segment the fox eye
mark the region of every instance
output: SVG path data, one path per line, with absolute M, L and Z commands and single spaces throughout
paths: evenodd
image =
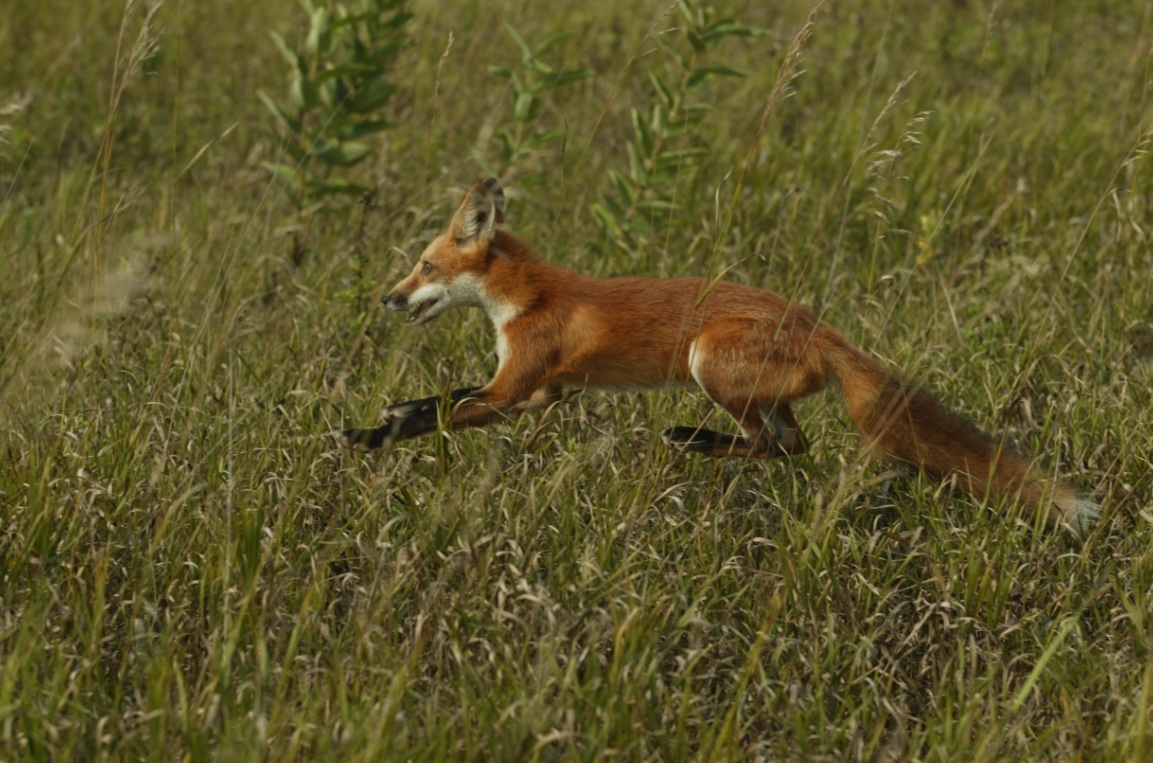
M 421 275 L 427 275 L 431 273 L 433 269 L 433 266 L 430 262 L 426 261 L 422 264 L 421 271 Z

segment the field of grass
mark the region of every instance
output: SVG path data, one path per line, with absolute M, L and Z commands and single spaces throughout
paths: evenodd
M 717 2 L 717 12 L 766 31 L 723 39 L 700 64 L 743 68 L 748 77 L 708 77 L 689 97 L 713 108 L 673 141 L 684 158 L 646 197 L 677 208 L 632 215 L 629 230 L 607 233 L 597 217 L 629 171 L 633 108 L 644 118 L 658 101 L 649 73 L 674 78 L 675 60 L 658 40 L 686 49 L 681 10 L 638 0 L 481 3 L 416 0 L 385 114 L 396 126 L 367 138 L 372 156 L 338 175 L 375 189 L 369 205 L 341 196 L 320 211 L 295 208 L 264 164 L 286 160 L 259 90 L 286 101 L 289 72 L 269 33 L 302 44 L 308 17 L 295 3 L 168 0 L 150 17 L 146 5 L 42 0 L 0 4 L 0 732 L 0 759 L 299 760 L 1146 760 L 1153 756 L 1153 174 L 1147 154 L 1153 121 L 1153 6 L 1146 2 L 830 1 L 809 19 L 810 3 Z M 343 452 L 330 432 L 374 423 L 384 405 L 486 380 L 495 368 L 491 331 L 478 311 L 459 312 L 414 330 L 378 302 L 447 220 L 464 186 L 495 170 L 509 194 L 508 224 L 552 260 L 591 274 L 715 275 L 793 295 L 868 350 L 932 389 L 946 403 L 1094 495 L 1103 520 L 1088 536 L 1046 529 L 1002 506 L 982 506 L 923 474 L 860 458 L 861 443 L 831 390 L 798 409 L 812 452 L 781 462 L 707 461 L 666 452 L 657 433 L 675 424 L 731 425 L 694 390 L 620 394 L 574 393 L 554 411 L 485 430 L 441 434 L 368 455 Z M 507 80 L 489 71 L 522 61 L 506 21 L 531 44 L 568 30 L 546 59 L 592 75 L 542 93 L 540 112 L 518 123 Z M 508 162 L 497 135 L 563 133 Z

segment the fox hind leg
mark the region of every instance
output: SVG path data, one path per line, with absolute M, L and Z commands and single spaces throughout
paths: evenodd
M 662 433 L 666 443 L 674 449 L 716 457 L 739 457 L 772 458 L 803 453 L 807 450 L 807 442 L 789 405 L 788 392 L 809 391 L 789 389 L 792 385 L 779 383 L 781 376 L 789 380 L 791 369 L 783 369 L 764 359 L 766 352 L 744 352 L 751 327 L 735 323 L 715 326 L 702 333 L 690 348 L 689 357 L 690 372 L 703 391 L 734 418 L 742 432 L 741 436 L 720 433 L 698 427 L 676 427 Z
M 722 405 L 741 425 L 742 436 L 718 432 L 701 427 L 681 426 L 663 431 L 662 437 L 670 448 L 684 452 L 691 452 L 713 457 L 773 458 L 804 453 L 807 449 L 807 442 L 789 406 L 785 404 L 779 405 L 767 412 L 769 420 L 767 426 L 758 409 L 749 403 L 742 407 Z
M 808 451 L 808 441 L 795 416 L 790 405 L 783 403 L 770 408 L 765 412 L 768 417 L 773 428 L 774 439 L 780 449 L 787 455 L 799 455 Z
M 677 427 L 665 431 L 662 436 L 670 447 L 685 452 L 692 452 L 713 457 L 773 457 L 784 454 L 774 450 L 770 437 L 764 437 L 764 423 L 756 407 L 748 400 L 743 406 L 727 405 L 721 401 L 717 401 L 736 419 L 744 436 L 732 435 L 698 427 Z
M 665 430 L 662 434 L 663 439 L 670 448 L 683 452 L 699 453 L 711 457 L 751 457 L 770 458 L 785 454 L 778 452 L 773 452 L 759 443 L 742 436 L 718 432 L 698 427 L 680 426 Z

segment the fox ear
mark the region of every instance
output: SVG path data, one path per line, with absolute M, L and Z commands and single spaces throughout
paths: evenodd
M 480 183 L 476 184 L 468 193 L 455 214 L 451 226 L 455 238 L 464 242 L 487 242 L 492 238 L 496 225 L 504 223 L 504 192 L 496 178 L 490 178 Z

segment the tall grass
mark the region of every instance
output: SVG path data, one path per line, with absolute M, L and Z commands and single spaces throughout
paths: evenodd
M 0 148 L 0 758 L 449 760 L 1062 759 L 1144 760 L 1153 744 L 1152 316 L 1149 4 L 826 3 L 786 64 L 811 5 L 725 2 L 717 10 L 770 33 L 726 41 L 717 56 L 751 76 L 714 82 L 698 93 L 713 109 L 690 138 L 709 152 L 664 188 L 679 206 L 640 254 L 611 245 L 592 215 L 633 134 L 628 110 L 651 106 L 655 40 L 678 23 L 667 3 L 414 3 L 413 46 L 403 54 L 390 129 L 354 178 L 377 189 L 370 206 L 337 207 L 315 221 L 306 255 L 293 260 L 294 212 L 263 168 L 278 148 L 256 91 L 283 92 L 288 76 L 268 32 L 296 40 L 306 22 L 293 4 L 168 1 L 159 7 L 49 1 L 0 4 L 0 66 Z M 487 72 L 522 60 L 505 20 L 532 44 L 571 30 L 549 53 L 553 66 L 596 73 L 547 95 L 532 130 L 564 132 L 511 174 L 549 179 L 526 190 L 509 181 L 509 224 L 554 261 L 596 274 L 715 274 L 792 295 L 965 414 L 1092 492 L 1106 507 L 1100 527 L 1083 539 L 1033 526 L 999 506 L 979 507 L 927 477 L 860 459 L 860 443 L 830 395 L 799 410 L 813 452 L 777 463 L 707 462 L 666 453 L 655 433 L 674 424 L 727 421 L 691 390 L 614 396 L 576 392 L 550 413 L 481 431 L 446 433 L 366 457 L 340 451 L 329 431 L 373 422 L 383 404 L 483 380 L 494 370 L 491 335 L 479 314 L 453 314 L 417 331 L 370 305 L 449 217 L 458 189 L 502 157 L 495 133 L 515 126 L 505 80 Z

